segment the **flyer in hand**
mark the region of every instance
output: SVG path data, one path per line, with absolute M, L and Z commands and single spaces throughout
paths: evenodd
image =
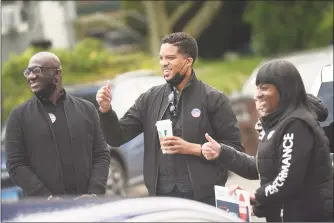
M 247 191 L 239 190 L 235 190 L 235 192 L 231 194 L 230 195 L 227 187 L 219 186 L 215 185 L 215 195 L 216 207 L 226 211 L 232 215 L 236 216 L 247 222 L 251 221 L 251 209 L 249 194 Z

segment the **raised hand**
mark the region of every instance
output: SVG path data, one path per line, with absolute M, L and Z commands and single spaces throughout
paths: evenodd
M 101 87 L 97 92 L 96 96 L 96 100 L 100 107 L 100 111 L 104 113 L 109 112 L 111 108 L 110 109 L 111 98 L 112 98 L 110 86 L 110 80 L 108 80 L 105 86 Z
M 221 145 L 217 142 L 207 133 L 206 132 L 205 136 L 208 141 L 208 142 L 202 145 L 202 153 L 204 157 L 208 160 L 212 160 L 217 158 L 219 155 L 221 151 Z

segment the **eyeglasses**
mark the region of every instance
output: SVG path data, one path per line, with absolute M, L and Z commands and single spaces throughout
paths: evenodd
M 177 114 L 176 113 L 176 106 L 175 108 L 174 101 L 175 97 L 174 96 L 174 92 L 171 92 L 168 97 L 169 109 L 170 113 L 174 118 Z
M 31 72 L 35 75 L 39 75 L 42 74 L 43 69 L 44 70 L 55 70 L 59 71 L 61 70 L 60 68 L 50 67 L 33 67 L 31 68 L 26 68 L 23 73 L 25 77 L 28 77 L 29 76 Z

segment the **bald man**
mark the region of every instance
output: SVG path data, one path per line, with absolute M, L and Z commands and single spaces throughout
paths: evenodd
M 13 109 L 8 119 L 6 129 L 5 148 L 7 156 L 7 169 L 13 182 L 23 189 L 25 195 L 42 197 L 50 199 L 66 196 L 77 197 L 89 197 L 104 194 L 108 175 L 110 156 L 108 149 L 100 128 L 98 114 L 93 104 L 87 101 L 66 94 L 62 84 L 62 69 L 60 60 L 56 55 L 49 52 L 40 52 L 31 57 L 24 75 L 34 95 L 30 100 Z

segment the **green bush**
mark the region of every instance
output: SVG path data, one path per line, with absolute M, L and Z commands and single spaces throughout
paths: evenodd
M 143 69 L 150 69 L 160 73 L 159 62 L 157 58 L 152 58 L 144 53 L 140 53 L 125 55 L 116 55 L 103 48 L 100 42 L 92 39 L 86 39 L 81 42 L 71 51 L 60 49 L 55 49 L 49 50 L 58 56 L 62 62 L 63 74 L 63 85 L 94 82 L 103 79 L 108 79 L 112 78 L 118 74 L 134 70 Z M 228 94 L 235 90 L 239 89 L 248 76 L 263 58 L 258 57 L 244 58 L 234 61 L 203 61 L 199 59 L 194 68 L 199 78 L 205 82 Z M 2 78 L 2 121 L 6 120 L 10 111 L 19 104 L 29 99 L 32 95 L 26 79 L 23 75 L 23 71 L 27 66 L 30 58 L 36 53 L 42 50 L 39 49 L 29 48 L 20 55 L 12 54 L 7 62 L 3 63 Z
M 252 26 L 252 45 L 255 52 L 261 55 L 269 55 L 294 51 L 298 50 L 324 46 L 329 44 L 329 42 L 333 40 L 332 27 L 333 29 L 333 3 L 329 1 L 275 1 L 271 2 L 263 1 L 251 1 L 248 5 L 244 14 L 244 20 Z
M 63 49 L 51 49 L 50 51 L 56 54 L 62 62 L 63 84 L 69 84 L 94 81 L 104 78 L 111 78 L 118 74 L 133 70 L 142 69 L 151 69 L 159 64 L 143 52 L 129 55 L 117 55 L 102 46 L 100 41 L 93 39 L 85 39 L 77 44 L 73 50 L 71 51 Z M 42 50 L 34 48 L 27 48 L 21 55 L 11 54 L 8 61 L 3 64 L 2 75 L 2 120 L 6 120 L 9 113 L 14 107 L 28 99 L 32 96 L 31 92 L 23 73 L 28 64 L 30 59 L 33 55 Z

